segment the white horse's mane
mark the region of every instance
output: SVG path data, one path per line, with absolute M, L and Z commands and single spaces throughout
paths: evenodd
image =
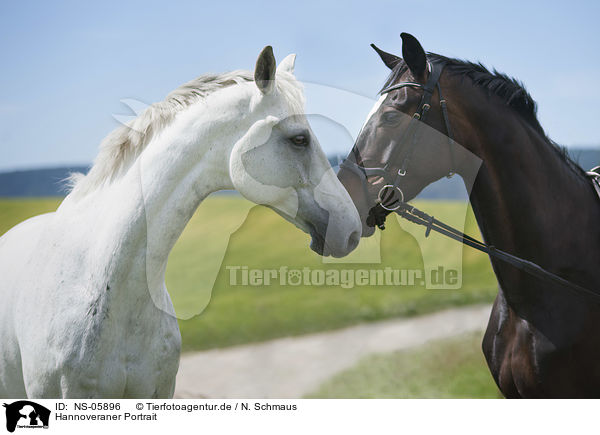
M 67 183 L 73 196 L 83 196 L 106 184 L 111 182 L 126 171 L 156 134 L 166 127 L 172 121 L 176 114 L 203 98 L 220 89 L 237 84 L 254 81 L 253 73 L 242 70 L 237 70 L 221 74 L 205 74 L 182 85 L 167 95 L 165 100 L 152 104 L 139 116 L 125 125 L 121 125 L 109 134 L 101 143 L 99 152 L 88 174 L 74 173 L 69 176 Z M 291 73 L 277 71 L 276 88 L 288 102 L 295 113 L 303 113 L 304 101 L 303 94 L 299 83 Z

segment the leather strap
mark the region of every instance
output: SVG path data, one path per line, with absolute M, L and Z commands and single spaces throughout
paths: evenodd
M 600 294 L 596 292 L 565 279 L 545 269 L 533 262 L 520 258 L 477 240 L 421 211 L 404 202 L 397 212 L 401 217 L 419 225 L 427 227 L 426 236 L 428 236 L 432 230 L 462 243 L 487 254 L 492 257 L 509 264 L 531 275 L 548 282 L 560 285 L 580 295 L 586 295 L 598 303 L 600 303 Z

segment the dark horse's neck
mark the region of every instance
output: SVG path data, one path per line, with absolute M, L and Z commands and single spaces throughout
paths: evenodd
M 465 145 L 484 162 L 473 184 L 470 200 L 479 226 L 486 242 L 515 255 L 532 261 L 547 269 L 579 284 L 594 289 L 595 283 L 593 272 L 600 261 L 596 250 L 590 252 L 590 243 L 597 244 L 600 240 L 600 212 L 599 201 L 589 181 L 571 165 L 556 147 L 550 143 L 540 129 L 504 103 L 492 99 L 472 107 L 487 107 L 489 110 L 474 110 L 468 114 L 472 131 L 465 139 Z M 512 307 L 526 317 L 530 317 L 531 307 L 543 305 L 553 306 L 558 302 L 564 302 L 568 289 L 549 289 L 549 285 L 516 270 L 511 266 L 493 261 L 494 270 L 507 300 Z M 467 185 L 474 180 L 465 180 Z

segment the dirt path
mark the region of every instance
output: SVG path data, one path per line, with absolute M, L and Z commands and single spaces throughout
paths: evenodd
M 466 332 L 485 328 L 491 309 L 491 305 L 478 305 L 447 310 L 428 315 L 411 318 L 358 325 L 338 330 L 302 336 L 278 339 L 255 344 L 184 354 L 181 360 L 174 397 L 186 398 L 298 398 L 313 391 L 323 382 L 338 372 L 356 364 L 360 358 L 372 353 L 390 352 L 417 346 L 430 340 L 444 338 Z

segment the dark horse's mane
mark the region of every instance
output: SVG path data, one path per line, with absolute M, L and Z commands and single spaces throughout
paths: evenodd
M 532 127 L 542 136 L 563 162 L 578 174 L 585 176 L 585 172 L 568 154 L 566 148 L 557 144 L 548 137 L 537 119 L 537 104 L 526 90 L 523 84 L 519 81 L 495 70 L 491 72 L 481 64 L 447 57 L 433 53 L 427 53 L 428 60 L 435 61 L 442 61 L 446 63 L 445 71 L 471 79 L 475 85 L 487 90 L 488 94 L 500 97 L 506 105 L 512 108 Z M 382 90 L 395 83 L 405 74 L 408 68 L 402 59 L 396 65 L 386 80 Z

